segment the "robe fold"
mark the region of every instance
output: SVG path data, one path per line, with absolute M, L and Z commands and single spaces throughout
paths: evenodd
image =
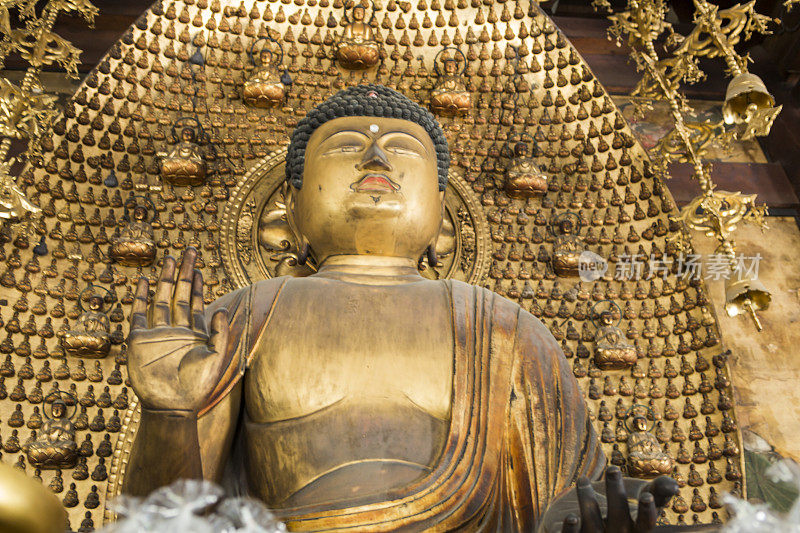
M 455 346 L 451 420 L 446 444 L 433 470 L 412 484 L 389 493 L 381 502 L 319 505 L 274 510 L 292 531 L 534 531 L 547 506 L 581 476 L 597 479 L 606 465 L 578 385 L 555 339 L 540 321 L 516 304 L 488 290 L 452 280 L 446 282 L 451 294 Z M 251 352 L 265 326 L 284 285 L 280 280 L 269 280 L 227 295 L 212 307 L 228 307 L 232 330 L 228 356 L 234 361 L 237 354 L 248 362 L 255 355 Z M 220 385 L 199 426 L 213 426 L 213 412 L 222 405 L 241 379 L 242 371 L 232 368 Z

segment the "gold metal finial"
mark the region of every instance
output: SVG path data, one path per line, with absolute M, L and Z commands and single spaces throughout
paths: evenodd
M 771 294 L 761 282 L 755 279 L 742 279 L 740 280 L 731 280 L 726 283 L 726 297 L 725 310 L 729 316 L 734 317 L 743 314 L 747 314 L 754 322 L 759 332 L 763 330 L 762 324 L 757 314 L 757 311 L 763 311 L 769 308 L 771 301 Z

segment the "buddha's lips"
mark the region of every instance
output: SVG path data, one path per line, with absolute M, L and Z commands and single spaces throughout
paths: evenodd
M 385 175 L 379 174 L 367 174 L 359 181 L 351 185 L 351 189 L 357 192 L 368 193 L 394 193 L 400 189 L 400 185 L 396 183 Z

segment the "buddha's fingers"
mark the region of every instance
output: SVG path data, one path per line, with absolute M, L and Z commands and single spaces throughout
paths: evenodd
M 171 304 L 175 280 L 175 259 L 168 255 L 164 260 L 161 274 L 156 289 L 152 307 L 152 327 L 166 326 L 170 325 Z
M 653 495 L 656 507 L 659 508 L 665 507 L 669 502 L 672 497 L 678 494 L 679 488 L 676 480 L 668 476 L 659 476 L 643 488 L 641 492 L 646 492 Z
M 199 270 L 195 270 L 193 274 L 191 293 L 191 306 L 192 322 L 191 326 L 195 331 L 204 335 L 208 335 L 205 314 L 203 295 L 203 279 L 202 274 Z
M 219 355 L 223 355 L 226 351 L 228 343 L 229 333 L 229 321 L 227 309 L 222 309 L 216 310 L 211 319 L 211 333 L 209 343 L 210 349 Z
M 623 481 L 622 471 L 616 466 L 611 466 L 607 468 L 605 476 L 607 507 L 607 518 L 606 520 L 609 530 L 618 533 L 630 533 L 633 528 L 633 522 L 630 516 L 630 511 L 627 500 L 627 493 Z
M 657 519 L 657 511 L 654 499 L 652 494 L 645 492 L 640 496 L 635 529 L 636 533 L 647 533 L 651 531 L 655 528 Z
M 580 524 L 579 518 L 573 514 L 569 514 L 564 520 L 562 527 L 561 533 L 578 533 Z
M 576 489 L 580 511 L 581 533 L 604 533 L 604 527 L 602 515 L 593 487 L 587 478 L 583 477 L 578 480 Z
M 148 327 L 147 312 L 147 303 L 149 287 L 149 283 L 146 277 L 142 276 L 138 282 L 130 319 L 131 327 L 131 331 L 139 329 L 145 329 Z
M 183 254 L 181 263 L 175 284 L 174 295 L 172 299 L 172 326 L 190 327 L 191 315 L 190 301 L 197 253 L 193 247 L 188 247 Z

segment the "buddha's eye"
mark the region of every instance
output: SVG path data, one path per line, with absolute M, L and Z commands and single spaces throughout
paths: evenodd
M 415 150 L 403 147 L 395 146 L 389 146 L 385 148 L 385 150 L 392 153 L 400 155 L 419 156 L 420 154 Z
M 339 153 L 354 153 L 360 151 L 363 147 L 362 145 L 354 144 L 345 144 L 332 147 L 324 152 L 326 156 Z

